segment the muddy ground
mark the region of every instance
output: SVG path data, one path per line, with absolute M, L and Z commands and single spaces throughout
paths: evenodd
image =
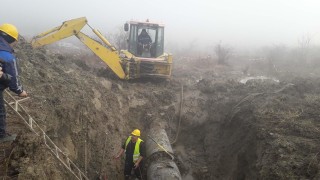
M 166 130 L 171 141 L 175 141 L 173 147 L 183 179 L 191 180 L 210 179 L 320 179 L 319 167 L 320 105 L 320 81 L 316 72 L 312 74 L 290 71 L 278 71 L 271 76 L 280 80 L 251 80 L 241 84 L 240 80 L 251 75 L 270 75 L 270 70 L 252 65 L 249 70 L 240 65 L 217 65 L 214 58 L 197 58 L 175 57 L 173 75 L 170 81 L 150 79 L 127 81 L 117 79 L 109 69 L 91 54 L 83 54 L 79 52 L 61 54 L 48 48 L 32 49 L 28 43 L 21 41 L 17 48 L 16 54 L 19 59 L 22 81 L 31 98 L 22 104 L 52 139 L 91 180 L 101 175 L 110 179 L 122 179 L 123 162 L 113 158 L 124 140 L 134 128 L 142 129 L 142 139 L 146 138 L 151 123 L 160 122 L 167 124 Z M 47 149 L 41 137 L 35 136 L 13 111 L 8 109 L 8 131 L 20 134 L 5 162 L 6 174 L 1 174 L 8 179 L 74 179 Z

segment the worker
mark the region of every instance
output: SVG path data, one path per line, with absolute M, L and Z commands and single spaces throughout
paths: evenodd
M 9 135 L 6 131 L 6 114 L 3 96 L 3 91 L 9 87 L 10 91 L 15 93 L 21 97 L 26 97 L 27 93 L 23 89 L 18 78 L 17 64 L 15 56 L 13 54 L 14 50 L 12 49 L 18 40 L 19 33 L 17 29 L 14 25 L 10 24 L 2 24 L 0 27 L 0 63 L 1 67 L 2 75 L 0 79 L 0 143 L 8 141 L 12 141 L 16 139 L 16 134 Z
M 140 139 L 140 131 L 139 129 L 135 129 L 122 145 L 122 147 L 118 153 L 114 158 L 119 159 L 123 154 L 125 151 L 125 163 L 124 172 L 125 180 L 127 180 L 130 178 L 132 170 L 133 170 L 136 177 L 136 178 L 141 179 L 142 173 L 141 175 L 142 166 L 141 168 L 142 161 L 145 156 L 145 151 L 144 144 L 143 140 Z
M 142 29 L 142 30 L 139 36 L 138 37 L 138 54 L 141 55 L 142 55 L 143 51 L 149 50 L 147 51 L 149 51 L 151 47 L 152 40 L 148 33 L 147 33 L 146 29 Z
M 148 44 L 152 43 L 152 39 L 151 38 L 147 32 L 146 29 L 142 29 L 142 30 L 139 36 L 138 37 L 138 42 L 142 44 Z

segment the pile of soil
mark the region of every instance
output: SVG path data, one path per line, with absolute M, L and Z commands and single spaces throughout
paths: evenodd
M 183 179 L 319 179 L 319 163 L 318 159 L 319 139 L 319 114 L 317 110 L 320 105 L 319 87 L 320 81 L 316 78 L 286 78 L 285 74 L 281 75 L 280 83 L 269 81 L 249 81 L 245 84 L 239 82 L 246 75 L 231 66 L 217 65 L 213 59 L 188 59 L 175 57 L 173 75 L 170 81 L 163 81 L 155 79 L 143 79 L 131 81 L 120 80 L 105 66 L 101 66 L 101 61 L 92 55 L 85 55 L 76 50 L 72 55 L 59 54 L 47 48 L 32 49 L 29 43 L 20 40 L 16 52 L 20 66 L 22 83 L 31 98 L 22 104 L 48 135 L 90 179 L 102 176 L 112 179 L 123 179 L 123 161 L 113 158 L 130 132 L 137 128 L 142 129 L 142 139 L 146 139 L 150 125 L 156 122 L 164 124 L 176 155 Z M 8 130 L 19 134 L 11 154 L 7 159 L 9 169 L 6 175 L 11 178 L 34 179 L 71 179 L 75 178 L 55 158 L 45 146 L 41 137 L 35 136 L 13 111 L 8 109 Z

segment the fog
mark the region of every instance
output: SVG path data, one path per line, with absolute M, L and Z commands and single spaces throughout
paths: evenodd
M 153 21 L 161 22 L 166 25 L 166 43 L 172 46 L 176 45 L 180 47 L 187 46 L 192 43 L 198 46 L 206 47 L 221 42 L 238 48 L 245 47 L 254 47 L 273 44 L 281 44 L 292 45 L 297 44 L 299 38 L 303 36 L 307 36 L 311 38 L 313 44 L 319 44 L 320 40 L 320 2 L 316 0 L 225 0 L 130 0 L 79 0 L 75 1 L 59 0 L 52 1 L 38 0 L 21 1 L 15 0 L 1 0 L 0 23 L 11 23 L 16 25 L 22 35 L 29 36 L 35 35 L 59 25 L 64 21 L 75 18 L 86 16 L 90 25 L 105 33 L 114 31 L 128 20 L 144 20 L 149 19 Z

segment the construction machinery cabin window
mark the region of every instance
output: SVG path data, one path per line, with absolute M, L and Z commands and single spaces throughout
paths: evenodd
M 164 40 L 164 29 L 165 28 L 156 26 L 156 27 L 143 26 L 135 24 L 131 24 L 130 28 L 129 43 L 129 52 L 130 52 L 136 56 L 140 57 L 153 58 L 157 57 L 163 54 Z M 143 32 L 144 30 L 150 38 L 152 42 L 148 43 L 143 43 L 139 41 L 139 37 Z

